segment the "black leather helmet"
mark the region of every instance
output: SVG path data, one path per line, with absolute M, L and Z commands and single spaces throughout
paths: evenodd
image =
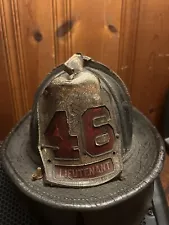
M 122 80 L 113 72 L 103 65 L 94 61 L 90 58 L 79 54 L 74 54 L 67 62 L 56 68 L 48 75 L 39 87 L 36 93 L 32 111 L 27 114 L 18 124 L 8 136 L 3 146 L 3 158 L 5 167 L 8 174 L 19 189 L 32 199 L 45 207 L 73 211 L 83 212 L 87 210 L 91 211 L 94 216 L 96 212 L 98 218 L 102 213 L 97 214 L 98 210 L 107 214 L 111 208 L 111 216 L 114 212 L 114 217 L 111 221 L 121 224 L 134 224 L 140 220 L 147 208 L 152 196 L 153 190 L 153 181 L 159 174 L 162 168 L 164 157 L 164 146 L 159 134 L 153 125 L 136 109 L 132 106 L 128 92 Z M 140 211 L 135 214 L 135 218 L 131 219 L 129 214 L 125 214 L 123 218 L 118 216 L 120 211 L 130 205 L 130 209 Z M 90 211 L 89 214 L 84 213 L 85 218 L 91 218 Z M 97 224 L 101 224 L 102 219 L 100 218 Z M 126 216 L 130 219 L 126 222 Z

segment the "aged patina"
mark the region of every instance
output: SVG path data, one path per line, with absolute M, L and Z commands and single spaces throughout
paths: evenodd
M 159 134 L 155 128 L 145 116 L 133 107 L 126 87 L 118 75 L 100 63 L 78 53 L 72 56 L 68 61 L 52 70 L 37 89 L 32 109 L 17 125 L 11 132 L 3 144 L 2 149 L 3 162 L 5 170 L 13 182 L 26 197 L 32 202 L 31 209 L 35 208 L 38 215 L 49 224 L 64 224 L 75 225 L 79 214 L 85 225 L 103 225 L 106 218 L 106 224 L 138 225 L 149 208 L 153 193 L 153 182 L 158 176 L 162 168 L 164 159 L 164 144 Z

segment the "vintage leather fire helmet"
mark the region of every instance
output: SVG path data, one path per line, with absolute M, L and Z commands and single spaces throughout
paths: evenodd
M 144 211 L 148 204 L 144 203 L 152 198 L 152 187 L 154 179 L 158 176 L 162 168 L 164 156 L 164 145 L 155 127 L 136 109 L 132 106 L 128 92 L 126 87 L 120 78 L 113 72 L 105 66 L 87 57 L 80 54 L 75 54 L 68 61 L 54 69 L 44 80 L 39 87 L 36 93 L 32 111 L 27 114 L 10 133 L 3 145 L 3 155 L 4 165 L 8 174 L 17 187 L 28 196 L 34 200 L 50 207 L 73 210 L 96 210 L 111 207 L 122 204 L 144 192 L 140 199 L 139 210 Z M 149 190 L 146 196 L 145 191 L 151 189 L 151 195 Z

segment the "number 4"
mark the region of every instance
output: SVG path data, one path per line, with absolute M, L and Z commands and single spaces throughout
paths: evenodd
M 109 116 L 109 112 L 106 107 L 98 107 L 96 108 L 92 108 L 87 110 L 82 116 L 82 120 L 84 136 L 84 146 L 87 153 L 92 156 L 96 156 L 107 152 L 112 150 L 114 141 L 114 135 L 113 128 L 108 124 Z M 71 136 L 69 133 L 69 126 L 67 122 L 66 111 L 56 111 L 55 115 L 50 122 L 45 133 L 45 137 L 46 136 L 50 145 L 56 146 L 55 155 L 56 158 L 71 159 L 79 159 L 79 152 L 78 141 L 77 136 Z

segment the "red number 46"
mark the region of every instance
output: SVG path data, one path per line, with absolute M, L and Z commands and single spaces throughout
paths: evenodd
M 108 123 L 109 118 L 110 120 L 109 112 L 106 107 L 102 107 L 92 108 L 87 110 L 82 116 L 82 120 L 84 136 L 84 146 L 87 154 L 94 156 L 100 155 L 112 150 L 114 141 L 114 134 L 113 129 Z M 74 159 L 79 159 L 79 153 L 78 140 L 77 136 L 71 136 L 69 133 L 69 125 L 67 122 L 66 111 L 57 111 L 52 119 L 49 124 L 45 133 L 50 145 L 57 148 L 55 151 L 55 158 Z

